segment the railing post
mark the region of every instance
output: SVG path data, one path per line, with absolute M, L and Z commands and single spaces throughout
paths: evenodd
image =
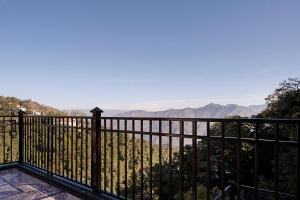
M 92 116 L 91 128 L 92 128 L 91 134 L 92 132 L 92 142 L 91 146 L 92 151 L 91 170 L 91 185 L 94 192 L 96 192 L 100 190 L 101 176 L 101 165 L 100 161 L 101 151 L 101 145 L 100 147 L 101 141 L 101 136 L 100 138 L 101 130 L 101 113 L 103 112 L 100 108 L 96 107 L 94 109 L 90 111 L 93 115 Z
M 23 110 L 19 110 L 18 113 L 18 121 L 19 137 L 19 164 L 22 164 L 24 161 L 24 154 L 23 150 L 24 138 L 24 116 L 25 112 Z

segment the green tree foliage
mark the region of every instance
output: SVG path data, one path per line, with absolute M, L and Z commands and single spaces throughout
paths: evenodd
M 289 119 L 296 118 L 300 118 L 300 78 L 290 78 L 287 80 L 283 81 L 275 91 L 266 98 L 267 108 L 267 109 L 258 115 L 259 117 L 266 118 L 285 118 Z

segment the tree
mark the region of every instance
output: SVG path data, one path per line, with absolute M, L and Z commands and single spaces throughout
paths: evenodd
M 265 118 L 286 118 L 288 119 L 295 118 L 293 119 L 300 118 L 300 78 L 288 78 L 290 79 L 286 80 L 279 84 L 279 88 L 278 88 L 271 94 L 265 99 L 267 104 L 267 106 L 266 110 L 259 114 L 258 117 Z

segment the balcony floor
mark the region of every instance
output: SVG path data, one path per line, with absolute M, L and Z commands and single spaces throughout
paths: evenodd
M 41 180 L 15 168 L 0 171 L 0 199 L 13 200 L 31 200 L 35 199 L 40 200 L 77 200 L 81 199 L 77 197 L 60 189 Z

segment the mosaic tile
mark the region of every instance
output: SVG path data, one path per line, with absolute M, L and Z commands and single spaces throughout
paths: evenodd
M 36 188 L 31 185 L 30 185 L 24 184 L 26 185 L 20 185 L 16 187 L 21 190 L 23 192 L 37 191 L 37 188 Z
M 62 192 L 62 190 L 53 186 L 52 186 L 48 184 L 35 184 L 34 186 L 34 184 L 30 186 L 34 187 L 37 190 L 47 194 L 51 194 L 55 193 Z
M 0 186 L 5 185 L 7 184 L 6 180 L 5 182 L 1 177 L 0 180 Z
M 11 200 L 42 200 L 40 199 L 49 200 L 79 200 L 80 198 L 74 196 L 68 193 L 64 192 L 60 189 L 56 187 L 42 181 L 42 180 L 38 179 L 16 169 L 7 169 L 9 170 L 0 171 L 0 199 Z
M 44 198 L 41 200 L 79 200 L 81 199 L 70 194 L 65 192 L 63 192 L 56 194 L 56 195 Z
M 0 199 L 1 199 L 14 195 L 21 193 L 21 192 L 16 189 L 10 185 L 4 185 L 0 187 Z

